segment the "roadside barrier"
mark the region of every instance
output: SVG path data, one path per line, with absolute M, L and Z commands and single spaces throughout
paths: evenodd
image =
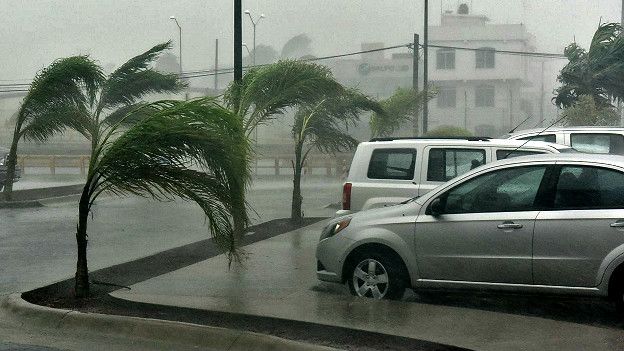
M 90 157 L 87 155 L 18 155 L 18 163 L 23 176 L 32 170 L 32 168 L 49 169 L 49 174 L 55 175 L 59 168 L 72 169 L 79 169 L 80 175 L 85 175 L 88 168 Z M 315 170 L 323 170 L 322 174 L 329 177 L 338 177 L 343 176 L 347 170 L 347 166 L 350 162 L 352 155 L 348 154 L 340 154 L 335 156 L 329 155 L 313 155 L 305 162 L 302 175 L 313 174 Z M 278 176 L 292 174 L 294 166 L 294 158 L 290 155 L 280 155 L 272 157 L 262 157 L 252 161 L 252 168 L 256 174 L 271 175 Z

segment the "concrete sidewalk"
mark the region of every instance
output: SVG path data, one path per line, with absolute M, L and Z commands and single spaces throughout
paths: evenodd
M 342 286 L 323 283 L 316 280 L 314 251 L 323 222 L 299 230 L 271 238 L 246 247 L 250 256 L 243 267 L 235 267 L 229 272 L 224 256 L 219 256 L 171 273 L 134 285 L 130 291 L 115 291 L 113 296 L 133 301 L 282 318 L 378 332 L 480 350 L 624 350 L 624 331 L 612 328 L 605 328 L 535 317 L 440 305 L 423 304 L 409 297 L 404 301 L 373 301 L 351 297 Z

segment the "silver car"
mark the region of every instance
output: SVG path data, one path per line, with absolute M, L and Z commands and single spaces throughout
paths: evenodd
M 624 157 L 608 155 L 568 154 L 549 154 L 514 158 L 487 164 L 448 182 L 422 196 L 391 207 L 360 212 L 353 215 L 333 219 L 323 230 L 317 249 L 317 276 L 321 280 L 339 283 L 347 282 L 352 293 L 362 297 L 396 299 L 402 296 L 406 288 L 468 288 L 557 293 L 614 297 L 620 304 L 624 304 Z

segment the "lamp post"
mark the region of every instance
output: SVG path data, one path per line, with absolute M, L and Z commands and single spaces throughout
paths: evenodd
M 242 43 L 242 46 L 245 47 L 248 53 L 248 56 L 251 56 L 250 50 L 247 44 L 246 43 Z
M 256 64 L 256 27 L 260 20 L 266 17 L 264 14 L 260 14 L 260 15 L 255 21 L 253 18 L 250 11 L 245 9 L 244 13 L 248 15 L 251 21 L 253 28 L 253 52 L 254 52 L 252 60 L 254 67 Z
M 428 117 L 429 113 L 428 102 L 427 95 L 428 97 L 428 46 L 429 42 L 428 37 L 428 0 L 424 0 L 424 36 L 423 55 L 424 53 L 423 62 L 423 92 L 424 96 L 423 111 L 423 120 L 422 124 L 423 134 L 426 134 L 428 130 Z
M 182 80 L 183 67 L 182 64 L 182 29 L 180 25 L 175 16 L 170 16 L 170 20 L 173 20 L 177 26 L 179 30 L 179 58 L 180 62 L 179 67 L 179 79 Z M 185 94 L 185 99 L 188 100 L 188 90 Z
M 175 16 L 170 16 L 170 19 L 174 21 L 177 26 L 179 30 L 179 58 L 180 60 L 179 71 L 181 77 L 183 71 L 182 66 L 182 29 L 180 25 Z

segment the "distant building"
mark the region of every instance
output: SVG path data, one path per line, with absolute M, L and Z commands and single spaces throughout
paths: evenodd
M 441 25 L 429 27 L 429 83 L 439 91 L 438 96 L 429 103 L 429 129 L 444 125 L 464 127 L 478 134 L 495 136 L 501 134 L 531 115 L 530 119 L 522 127 L 533 126 L 540 121 L 539 108 L 541 71 L 539 63 L 533 58 L 520 55 L 497 53 L 493 50 L 535 52 L 535 37 L 528 32 L 523 24 L 490 24 L 486 16 L 469 14 L 465 5 L 461 12 L 466 14 L 446 13 L 442 15 Z M 360 55 L 362 58 L 337 60 L 330 65 L 335 76 L 345 85 L 357 87 L 366 93 L 379 98 L 390 96 L 397 87 L 412 87 L 412 53 L 393 53 L 389 58 L 382 50 Z M 385 47 L 383 43 L 366 43 L 361 45 L 363 51 Z M 419 76 L 422 81 L 422 65 Z

